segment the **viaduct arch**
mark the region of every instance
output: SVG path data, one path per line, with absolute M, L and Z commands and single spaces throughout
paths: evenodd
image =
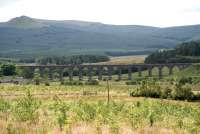
M 92 80 L 94 75 L 93 74 L 94 69 L 96 69 L 97 73 L 98 80 L 102 80 L 102 75 L 103 77 L 102 71 L 105 67 L 106 68 L 109 81 L 110 80 L 112 80 L 112 77 L 114 69 L 117 71 L 118 78 L 119 82 L 122 78 L 122 70 L 125 69 L 127 70 L 128 78 L 128 80 L 132 80 L 133 76 L 132 78 L 133 69 L 136 69 L 136 72 L 138 72 L 138 76 L 140 77 L 142 76 L 142 72 L 143 70 L 147 70 L 148 72 L 148 76 L 151 77 L 152 77 L 152 69 L 154 68 L 158 68 L 158 75 L 160 79 L 163 77 L 163 68 L 166 67 L 169 69 L 169 75 L 172 75 L 173 73 L 173 68 L 176 67 L 178 67 L 180 71 L 181 70 L 191 65 L 190 63 L 171 63 L 167 64 L 141 64 L 123 65 L 81 65 L 83 64 L 79 65 L 17 65 L 18 67 L 23 68 L 28 68 L 32 70 L 33 72 L 35 69 L 39 69 L 40 71 L 40 76 L 43 77 L 44 75 L 44 71 L 46 68 L 49 69 L 49 76 L 51 79 L 53 70 L 59 70 L 59 77 L 61 82 L 63 79 L 63 73 L 64 69 L 68 69 L 69 80 L 73 80 L 74 74 L 73 76 L 73 72 L 75 68 L 78 69 L 78 74 L 79 80 L 83 80 L 83 69 L 87 69 L 87 72 L 88 80 Z

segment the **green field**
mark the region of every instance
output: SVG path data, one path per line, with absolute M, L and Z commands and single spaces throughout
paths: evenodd
M 140 85 L 126 85 L 124 81 L 119 82 L 109 81 L 110 95 L 110 100 L 108 104 L 107 91 L 107 82 L 100 82 L 100 84 L 91 86 L 87 85 L 79 85 L 73 86 L 65 85 L 61 85 L 57 82 L 51 82 L 49 87 L 44 85 L 45 84 L 35 85 L 31 84 L 27 85 L 1 84 L 0 87 L 1 96 L 0 103 L 0 123 L 1 133 L 25 133 L 37 133 L 41 134 L 50 133 L 70 133 L 74 134 L 81 133 L 85 134 L 108 133 L 124 133 L 128 134 L 137 133 L 141 134 L 146 133 L 158 134 L 163 133 L 193 133 L 195 134 L 199 132 L 200 119 L 199 117 L 200 111 L 199 102 L 188 102 L 159 99 L 151 99 L 140 97 L 137 98 L 129 96 L 130 92 Z M 162 87 L 166 86 L 166 83 L 162 83 Z
M 151 81 L 151 79 L 145 79 L 148 75 L 148 71 L 143 71 L 142 74 L 143 77 L 139 78 L 138 73 L 133 73 L 133 82 L 136 80 L 137 84 L 127 85 L 127 79 L 128 75 L 124 73 L 122 81 L 117 81 L 117 75 L 114 75 L 112 81 L 106 81 L 107 76 L 103 76 L 104 81 L 96 81 L 100 84 L 94 85 L 86 85 L 88 77 L 84 76 L 84 81 L 79 82 L 77 76 L 75 76 L 73 82 L 77 84 L 71 85 L 67 77 L 64 78 L 64 83 L 61 84 L 57 79 L 52 80 L 42 79 L 39 85 L 35 85 L 35 81 L 31 80 L 22 84 L 0 83 L 0 133 L 5 134 L 66 134 L 134 134 L 132 133 L 141 134 L 199 134 L 200 130 L 200 102 L 196 100 L 174 100 L 173 97 L 169 98 L 165 98 L 136 97 L 132 97 L 131 94 L 139 89 L 141 89 L 143 81 Z M 144 87 L 153 91 L 158 89 L 165 93 L 166 89 L 173 89 L 172 93 L 173 95 L 176 88 L 185 92 L 190 89 L 194 95 L 200 94 L 199 65 L 197 64 L 180 71 L 175 67 L 173 76 L 168 76 L 169 70 L 166 68 L 163 69 L 164 78 L 160 80 L 156 80 L 156 85 L 144 85 Z M 182 87 L 177 86 L 176 82 L 184 76 L 195 78 L 195 83 L 188 83 Z M 152 73 L 154 78 L 158 78 L 158 71 L 155 67 Z M 97 75 L 92 78 L 97 80 Z M 1 77 L 1 79 L 6 79 L 6 77 Z

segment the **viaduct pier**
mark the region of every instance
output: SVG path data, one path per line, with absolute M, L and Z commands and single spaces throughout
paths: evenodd
M 83 70 L 87 70 L 86 76 L 88 77 L 88 80 L 92 80 L 94 75 L 94 71 L 96 72 L 95 75 L 97 76 L 98 80 L 102 80 L 103 73 L 102 72 L 106 70 L 107 72 L 107 76 L 109 80 L 112 80 L 112 75 L 114 75 L 113 72 L 116 72 L 119 82 L 122 78 L 122 70 L 127 70 L 128 80 L 132 80 L 133 78 L 132 74 L 134 69 L 134 72 L 138 72 L 138 76 L 142 77 L 142 72 L 143 70 L 147 70 L 148 72 L 148 76 L 151 77 L 152 77 L 152 72 L 153 68 L 157 68 L 158 70 L 158 77 L 161 79 L 163 76 L 163 68 L 166 67 L 167 67 L 169 71 L 168 74 L 171 75 L 173 74 L 173 68 L 176 67 L 180 70 L 186 68 L 192 64 L 188 63 L 170 63 L 168 64 L 141 64 L 121 65 L 96 65 L 92 64 L 86 65 L 83 64 L 79 65 L 16 65 L 19 67 L 23 69 L 27 69 L 27 68 L 34 72 L 35 69 L 39 69 L 40 73 L 40 76 L 43 77 L 44 75 L 44 70 L 47 69 L 48 69 L 49 76 L 50 78 L 52 77 L 52 73 L 54 70 L 58 70 L 59 74 L 59 77 L 62 82 L 63 78 L 63 73 L 65 69 L 67 69 L 69 80 L 73 80 L 74 75 L 74 71 L 75 69 L 78 73 L 79 74 L 75 75 L 79 77 L 79 80 L 83 80 Z

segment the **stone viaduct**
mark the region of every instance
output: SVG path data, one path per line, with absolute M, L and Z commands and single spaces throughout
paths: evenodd
M 35 69 L 39 69 L 40 71 L 40 76 L 43 77 L 44 75 L 44 70 L 47 68 L 49 71 L 49 77 L 52 78 L 52 74 L 53 70 L 59 70 L 59 77 L 62 82 L 63 78 L 63 71 L 67 68 L 68 70 L 69 80 L 73 80 L 73 72 L 75 68 L 78 70 L 78 74 L 79 80 L 83 80 L 83 69 L 87 69 L 87 72 L 88 80 L 92 80 L 93 78 L 93 74 L 94 68 L 97 72 L 97 74 L 98 80 L 102 80 L 102 75 L 103 77 L 102 70 L 105 69 L 106 69 L 108 78 L 110 80 L 112 80 L 113 70 L 117 71 L 118 79 L 119 80 L 123 79 L 122 78 L 122 70 L 125 69 L 127 70 L 128 80 L 132 80 L 133 79 L 132 75 L 133 71 L 133 69 L 135 69 L 137 70 L 133 72 L 138 72 L 138 74 L 141 78 L 142 74 L 142 70 L 147 70 L 148 72 L 148 76 L 151 77 L 152 77 L 152 72 L 153 68 L 158 68 L 158 77 L 161 79 L 163 76 L 163 71 L 162 71 L 164 67 L 167 67 L 169 71 L 169 75 L 172 75 L 173 73 L 173 68 L 176 67 L 178 67 L 180 71 L 181 70 L 191 65 L 190 63 L 170 63 L 168 64 L 140 64 L 122 65 L 96 65 L 92 64 L 86 65 L 45 65 L 18 65 L 18 67 L 23 68 L 28 68 L 32 70 L 33 72 Z

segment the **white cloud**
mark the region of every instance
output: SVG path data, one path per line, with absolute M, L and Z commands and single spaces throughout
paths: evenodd
M 18 0 L 1 0 L 0 3 L 0 7 L 1 7 L 14 3 L 20 1 Z
M 67 20 L 71 19 L 75 20 L 96 21 L 105 23 L 116 24 L 136 24 L 141 25 L 164 26 L 184 25 L 195 24 L 200 24 L 200 10 L 195 10 L 192 12 L 188 10 L 195 9 L 200 9 L 200 1 L 196 0 L 21 0 L 14 4 L 8 6 L 0 7 L 0 21 L 6 21 L 11 18 L 16 16 L 25 15 L 37 18 Z

